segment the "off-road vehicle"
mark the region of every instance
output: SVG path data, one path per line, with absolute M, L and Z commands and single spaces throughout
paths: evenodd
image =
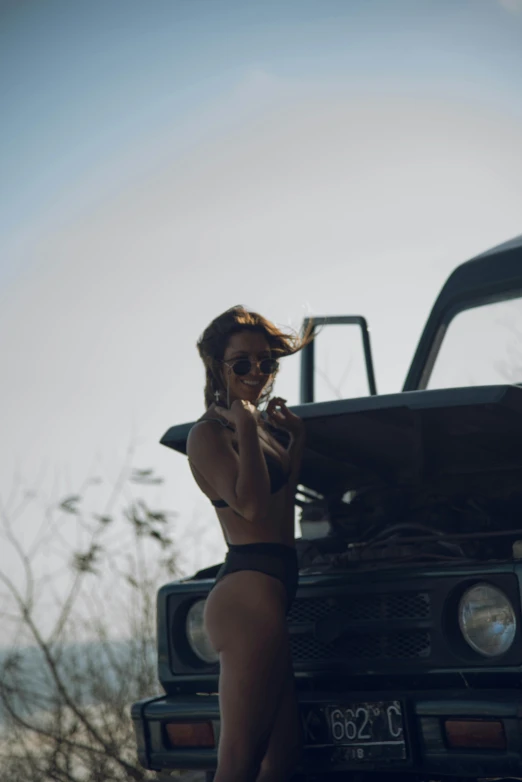
M 298 594 L 288 618 L 305 744 L 301 778 L 305 779 L 388 780 L 522 779 L 522 386 L 522 301 L 522 236 L 459 266 L 445 283 L 427 321 L 401 392 L 377 396 L 367 324 L 362 317 L 315 318 L 313 324 L 355 324 L 361 327 L 370 393 L 365 397 L 314 403 L 314 356 L 322 336 L 303 350 L 301 361 L 301 404 L 292 408 L 305 422 L 307 441 L 297 499 L 303 536 L 298 542 L 301 571 Z M 160 588 L 157 600 L 158 672 L 165 694 L 132 705 L 140 761 L 148 769 L 206 769 L 211 779 L 219 738 L 218 663 L 202 626 L 204 602 L 219 565 Z M 191 423 L 170 427 L 160 442 L 183 454 Z

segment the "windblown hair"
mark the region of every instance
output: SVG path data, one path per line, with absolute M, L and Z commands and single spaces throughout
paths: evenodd
M 304 335 L 300 337 L 295 333 L 285 333 L 272 323 L 259 314 L 248 310 L 240 305 L 236 305 L 215 318 L 204 331 L 197 343 L 198 352 L 205 365 L 206 379 L 204 391 L 206 409 L 215 401 L 215 393 L 219 390 L 222 399 L 226 398 L 226 391 L 222 378 L 222 362 L 229 339 L 233 334 L 247 330 L 262 333 L 265 337 L 269 345 L 272 357 L 277 359 L 296 353 L 313 339 L 312 328 L 308 328 Z M 263 402 L 270 396 L 275 375 L 273 375 L 272 380 L 265 388 L 259 402 Z

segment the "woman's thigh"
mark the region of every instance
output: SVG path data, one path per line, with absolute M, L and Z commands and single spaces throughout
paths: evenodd
M 286 596 L 282 584 L 272 577 L 253 571 L 242 571 L 227 575 L 215 588 L 209 597 L 205 613 L 206 626 L 213 644 L 220 655 L 220 680 L 219 691 L 221 722 L 219 759 L 228 765 L 242 767 L 245 763 L 260 762 L 266 750 L 278 711 L 288 674 L 289 642 L 285 614 Z
M 296 689 L 291 658 L 289 653 L 284 685 L 267 748 L 263 758 L 257 782 L 272 782 L 276 780 L 286 779 L 295 769 L 301 759 L 303 740 Z

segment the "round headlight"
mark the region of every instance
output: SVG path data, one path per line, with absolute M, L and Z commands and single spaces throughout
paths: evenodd
M 186 632 L 190 647 L 199 659 L 209 664 L 216 663 L 219 659 L 217 654 L 212 646 L 204 627 L 203 616 L 205 604 L 205 600 L 197 600 L 190 608 L 187 615 L 186 624 Z
M 514 640 L 516 631 L 516 616 L 512 604 L 504 593 L 499 589 L 488 584 L 476 584 L 464 593 L 459 604 L 459 625 L 464 638 L 469 645 L 477 652 L 487 657 L 493 657 L 501 655 L 509 650 Z

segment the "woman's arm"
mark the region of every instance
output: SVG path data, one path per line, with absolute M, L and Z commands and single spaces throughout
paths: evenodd
M 290 471 L 287 489 L 287 500 L 288 508 L 293 511 L 295 496 L 299 479 L 305 443 L 305 431 L 303 421 L 286 407 L 285 400 L 279 397 L 275 397 L 270 402 L 268 406 L 267 411 L 269 418 L 273 424 L 286 430 L 289 434 L 291 439 L 289 448 L 290 462 Z
M 252 414 L 240 404 L 234 402 L 230 410 L 215 410 L 226 420 L 233 424 L 236 429 L 239 455 L 235 452 L 223 428 L 211 423 L 205 426 L 197 425 L 190 431 L 187 443 L 187 453 L 192 463 L 216 492 L 218 496 L 226 501 L 239 515 L 252 522 L 258 522 L 265 518 L 268 511 L 270 496 L 270 482 L 257 431 L 257 424 Z
M 293 497 L 294 496 L 298 485 L 305 444 L 305 435 L 304 430 L 297 435 L 293 435 L 289 449 L 290 459 L 290 474 L 288 484 Z

